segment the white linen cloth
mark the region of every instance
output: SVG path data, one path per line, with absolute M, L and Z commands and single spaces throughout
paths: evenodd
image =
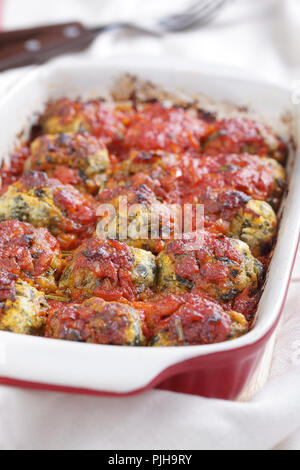
M 285 321 L 276 345 L 269 384 L 248 403 L 226 402 L 154 390 L 135 397 L 119 399 L 77 396 L 0 387 L 0 449 L 179 449 L 300 449 L 300 321 L 298 316 L 300 305 L 300 257 L 298 257 L 285 309 Z M 195 62 L 235 67 L 270 80 L 287 84 L 300 78 L 300 47 L 295 40 L 298 36 L 300 17 L 299 0 L 236 0 L 224 10 L 214 23 L 202 29 L 178 34 L 171 34 L 162 39 L 123 31 L 102 35 L 83 56 L 97 60 L 114 55 L 122 56 L 135 54 L 160 58 L 172 56 Z M 133 17 L 137 19 L 140 14 L 151 15 L 179 6 L 183 2 L 172 0 L 144 2 L 137 0 L 55 0 L 46 3 L 36 0 L 0 0 L 4 5 L 3 19 L 5 27 L 16 27 L 56 21 L 79 19 L 89 24 L 97 24 L 117 18 Z M 14 73 L 0 75 L 0 86 L 2 90 L 16 78 Z

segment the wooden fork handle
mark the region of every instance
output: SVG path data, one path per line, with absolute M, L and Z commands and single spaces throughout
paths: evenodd
M 98 33 L 100 29 L 95 30 L 89 29 L 78 22 L 67 23 L 20 30 L 0 32 L 0 71 L 16 67 L 40 63 L 42 63 L 52 58 L 62 54 L 79 51 L 84 49 L 91 43 Z

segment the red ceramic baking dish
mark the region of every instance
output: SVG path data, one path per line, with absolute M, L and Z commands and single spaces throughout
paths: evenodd
M 186 93 L 195 96 L 201 93 L 218 101 L 234 102 L 240 110 L 248 105 L 272 124 L 275 120 L 280 121 L 279 116 L 284 115 L 282 123 L 287 124 L 296 145 L 291 149 L 288 167 L 289 180 L 287 193 L 283 203 L 280 227 L 275 251 L 253 329 L 247 335 L 229 342 L 200 346 L 159 348 L 106 346 L 71 342 L 0 332 L 0 383 L 4 384 L 48 390 L 117 396 L 136 394 L 154 387 L 215 398 L 236 399 L 252 377 L 271 342 L 280 321 L 299 241 L 300 205 L 300 157 L 297 147 L 299 122 L 298 107 L 293 105 L 290 91 L 276 86 L 240 77 L 236 72 L 204 69 L 195 70 L 188 66 L 172 64 L 156 65 L 149 61 L 142 66 L 133 61 L 115 60 L 100 65 L 76 63 L 38 68 L 31 72 L 0 100 L 1 127 L 0 132 L 0 156 L 7 159 L 21 131 L 29 129 L 35 116 L 42 111 L 47 100 L 64 96 L 85 98 L 105 95 L 117 78 L 128 72 L 177 93 Z

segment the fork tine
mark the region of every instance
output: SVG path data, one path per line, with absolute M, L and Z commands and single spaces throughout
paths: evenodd
M 188 15 L 183 15 L 183 22 L 187 23 L 191 22 L 191 24 L 193 24 L 197 22 L 201 22 L 206 18 L 211 15 L 214 14 L 222 7 L 226 0 L 211 0 L 202 4 L 202 8 L 194 9 L 193 13 L 192 13 Z
M 198 0 L 194 2 L 185 10 L 181 11 L 180 11 L 174 14 L 170 14 L 160 18 L 160 22 L 163 23 L 172 23 L 170 22 L 176 21 L 176 22 L 180 19 L 182 19 L 189 15 L 194 14 L 198 14 L 204 9 L 206 9 L 209 4 L 211 4 L 212 0 Z
M 192 14 L 178 14 L 169 16 L 162 20 L 160 20 L 159 24 L 168 31 L 176 30 L 187 27 L 191 21 L 194 22 L 196 18 L 201 18 L 203 14 L 204 16 L 211 7 L 207 2 L 197 11 Z
M 212 2 L 212 0 L 197 0 L 190 4 L 190 6 L 183 10 L 178 12 L 178 13 L 173 15 L 169 15 L 169 18 L 173 16 L 183 16 L 191 14 L 194 14 L 200 11 L 204 8 L 206 8 L 208 4 Z
M 160 26 L 167 31 L 182 31 L 187 29 L 191 27 L 196 24 L 202 24 L 206 23 L 210 20 L 225 3 L 228 0 L 211 0 L 199 3 L 198 4 L 198 9 L 194 3 L 193 13 L 173 15 L 160 21 Z
M 213 9 L 210 11 L 199 20 L 197 22 L 199 25 L 208 23 L 210 21 L 217 15 L 219 9 L 225 4 L 226 0 L 220 0 L 219 5 L 214 9 Z
M 207 9 L 202 11 L 201 15 L 199 14 L 200 15 L 195 14 L 195 22 L 202 24 L 207 21 L 211 18 L 224 6 L 227 1 L 228 0 L 213 0 L 210 5 L 207 6 Z
M 211 3 L 211 0 L 205 1 L 207 0 L 201 0 L 203 1 L 196 0 L 183 12 L 181 13 L 186 14 L 190 14 L 197 13 L 198 10 L 206 4 L 209 3 Z

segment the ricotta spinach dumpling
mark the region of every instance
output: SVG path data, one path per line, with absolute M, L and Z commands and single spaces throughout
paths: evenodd
M 97 194 L 105 177 L 105 173 L 109 166 L 110 162 L 108 152 L 106 148 L 99 139 L 88 134 L 81 134 L 61 133 L 63 134 L 46 135 L 42 135 L 32 142 L 31 147 L 31 155 L 25 163 L 25 171 L 32 170 L 46 172 L 49 177 L 58 178 L 63 184 L 72 184 L 80 190 L 88 192 L 92 194 Z
M 202 140 L 209 133 L 210 127 L 205 121 L 198 118 L 190 112 L 180 107 L 168 106 L 158 102 L 141 105 L 129 121 L 124 138 L 120 145 L 126 157 L 131 150 L 144 150 L 149 151 L 162 150 L 173 153 L 178 153 L 187 152 L 193 155 L 199 155 L 201 147 L 200 144 Z
M 28 222 L 37 227 L 46 227 L 58 240 L 63 249 L 72 248 L 79 244 L 81 238 L 90 234 L 95 230 L 96 222 L 96 209 L 95 202 L 90 195 L 85 195 L 78 192 L 78 190 L 71 185 L 65 185 L 56 179 L 48 178 L 47 174 L 43 172 L 28 171 L 15 183 L 8 187 L 7 191 L 0 197 L 0 221 L 12 219 L 17 219 L 24 222 Z
M 167 293 L 157 294 L 138 305 L 141 309 L 145 320 L 145 331 L 148 343 L 152 346 L 181 346 L 207 344 L 217 343 L 237 338 L 248 332 L 249 328 L 249 324 L 243 314 L 238 313 L 230 309 L 224 309 L 222 305 L 213 299 L 201 294 L 187 293 L 182 292 L 174 294 Z
M 172 234 L 174 229 L 174 222 L 176 214 L 169 207 L 158 200 L 153 192 L 147 185 L 142 184 L 134 186 L 122 185 L 112 189 L 107 189 L 102 191 L 99 196 L 101 204 L 108 205 L 113 209 L 112 217 L 109 218 L 108 223 L 105 216 L 99 214 L 97 229 L 97 236 L 105 235 L 111 238 L 121 240 L 134 247 L 150 251 L 155 254 L 159 253 L 163 248 L 166 241 L 172 238 Z
M 208 189 L 203 191 L 198 202 L 204 205 L 204 228 L 209 232 L 217 234 L 222 233 L 228 237 L 232 237 L 245 242 L 249 247 L 254 257 L 262 257 L 268 255 L 272 248 L 275 240 L 278 226 L 277 216 L 274 210 L 267 202 L 253 199 L 243 192 L 234 190 L 214 191 Z
M 57 281 L 61 273 L 63 264 L 61 251 L 58 243 L 54 236 L 52 236 L 46 228 L 36 228 L 29 224 L 15 220 L 0 222 L 0 268 L 19 277 L 23 280 L 41 289 L 47 293 L 56 291 L 57 287 Z
M 106 103 L 99 100 L 93 100 L 85 102 L 80 100 L 73 100 L 66 98 L 62 98 L 57 100 L 49 102 L 44 113 L 41 117 L 39 122 L 43 134 L 52 134 L 71 133 L 86 132 L 100 139 L 104 144 L 109 145 L 123 140 L 125 129 L 123 113 L 117 109 L 113 103 Z
M 154 286 L 156 277 L 156 261 L 152 253 L 139 249 L 130 247 L 126 244 L 113 240 L 103 240 L 96 238 L 86 240 L 77 250 L 75 250 L 67 260 L 66 265 L 61 277 L 59 285 L 61 290 L 71 295 L 72 299 L 83 299 L 91 297 L 100 297 L 106 300 L 116 300 L 125 299 L 132 300 L 137 299 L 146 294 L 147 290 Z
M 234 300 L 236 296 L 245 289 L 250 288 L 254 292 L 258 289 L 260 280 L 263 274 L 263 267 L 259 261 L 253 257 L 247 244 L 241 241 L 228 238 L 223 235 L 217 235 L 204 232 L 197 235 L 186 235 L 185 239 L 172 241 L 167 246 L 158 256 L 158 286 L 160 291 L 205 293 L 221 302 L 226 303 Z
M 29 335 L 43 335 L 47 315 L 48 307 L 44 293 L 22 280 L 13 274 L 1 269 L 0 272 L 0 330 Z
M 204 151 L 212 154 L 221 153 L 235 153 L 237 154 L 245 152 L 262 156 L 268 156 L 280 162 L 284 162 L 287 156 L 288 150 L 286 143 L 271 130 L 268 126 L 250 119 L 242 118 L 228 118 L 220 121 L 216 121 L 213 125 L 204 143 L 203 148 Z
M 45 336 L 57 339 L 82 342 L 101 344 L 123 346 L 139 346 L 144 344 L 144 337 L 142 331 L 142 323 L 138 311 L 129 305 L 116 302 L 106 302 L 99 298 L 91 298 L 80 304 L 57 304 L 51 308 L 47 321 L 45 332 Z

